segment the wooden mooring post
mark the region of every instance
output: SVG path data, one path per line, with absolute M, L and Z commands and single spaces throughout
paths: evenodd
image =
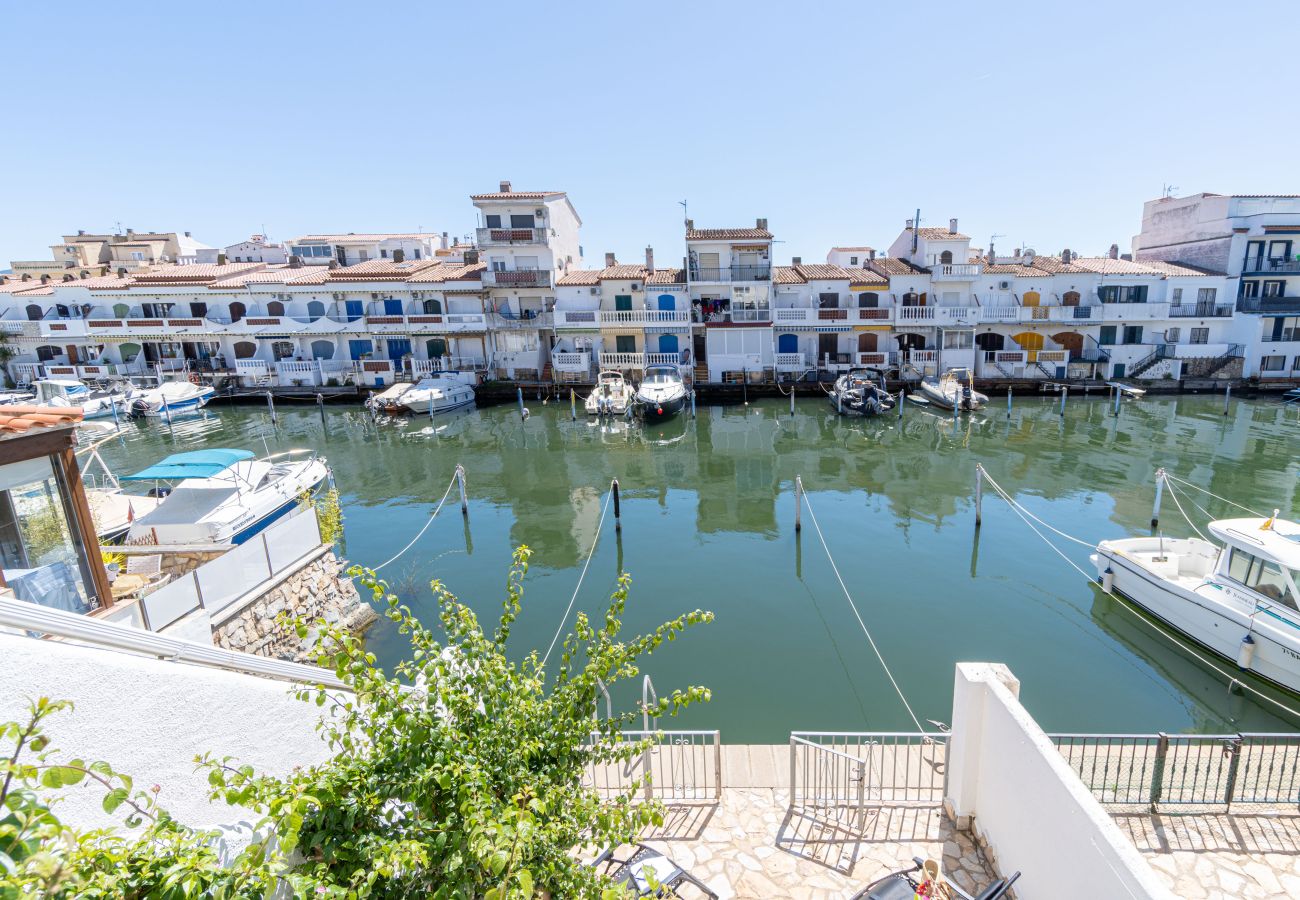
M 801 531 L 801 517 L 803 490 L 801 476 L 796 475 L 795 484 L 795 500 L 796 504 L 795 515 L 795 530 L 797 534 Z
M 975 467 L 975 527 L 978 531 L 982 524 L 982 498 L 983 468 L 981 464 L 977 463 Z
M 613 508 L 614 508 L 615 527 L 616 533 L 621 532 L 621 513 L 620 502 L 619 483 L 617 479 L 613 479 L 611 484 Z
M 466 479 L 465 471 L 463 465 L 457 464 L 455 471 L 459 487 L 461 510 L 464 517 L 468 520 L 468 509 Z

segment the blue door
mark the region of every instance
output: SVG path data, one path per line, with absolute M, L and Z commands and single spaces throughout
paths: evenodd
M 671 311 L 675 309 L 675 299 L 672 295 L 662 294 L 657 297 L 657 303 L 659 311 Z
M 798 353 L 798 337 L 794 334 L 782 334 L 778 336 L 778 353 Z
M 371 340 L 357 339 L 352 339 L 348 341 L 351 360 L 357 360 L 361 359 L 363 355 L 373 352 L 373 346 Z
M 384 311 L 385 315 L 402 315 L 402 300 L 389 298 L 384 300 Z
M 678 337 L 673 334 L 663 334 L 659 336 L 659 353 L 678 353 Z
M 362 301 L 353 300 L 345 301 L 345 310 L 346 316 L 349 321 L 354 321 L 363 317 L 364 313 L 364 307 Z
M 403 356 L 410 355 L 412 351 L 412 347 L 410 339 L 393 339 L 391 338 L 387 340 L 387 350 L 389 359 L 395 361 L 401 360 Z

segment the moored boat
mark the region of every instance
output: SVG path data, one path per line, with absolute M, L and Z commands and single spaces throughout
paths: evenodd
M 854 369 L 836 379 L 828 397 L 831 406 L 841 415 L 874 416 L 894 408 L 896 399 L 883 387 L 883 376 L 875 370 Z
M 689 397 L 683 378 L 678 367 L 670 365 L 654 365 L 646 368 L 643 380 L 636 391 L 633 400 L 633 407 L 637 416 L 646 421 L 667 420 L 683 410 Z
M 1267 518 L 1239 518 L 1211 522 L 1207 529 L 1219 543 L 1198 538 L 1167 539 L 1161 536 L 1102 541 L 1090 558 L 1104 587 L 1129 599 L 1165 624 L 1239 666 L 1296 693 L 1300 688 L 1300 525 L 1275 517 Z
M 588 415 L 625 415 L 630 401 L 630 391 L 621 373 L 614 371 L 603 371 L 599 373 L 595 388 L 585 401 L 585 408 Z
M 81 408 L 83 418 L 109 417 L 116 412 L 124 412 L 128 402 L 136 393 L 134 387 L 126 382 L 114 382 L 103 388 L 94 388 L 77 379 L 41 379 L 33 382 L 36 405 Z
M 310 450 L 292 450 L 257 459 L 247 450 L 217 448 L 172 455 L 135 474 L 122 477 L 121 481 L 154 483 L 153 493 L 164 497 L 154 510 L 133 520 L 126 539 L 130 543 L 243 543 L 292 509 L 302 495 L 313 492 L 329 478 L 330 472 L 325 460 Z
M 972 373 L 966 368 L 951 368 L 937 379 L 931 376 L 922 379 L 918 387 L 920 393 L 933 404 L 947 409 L 974 410 L 982 408 L 989 401 L 987 396 L 974 390 Z
M 215 391 L 211 386 L 196 384 L 186 381 L 171 381 L 139 392 L 131 399 L 129 409 L 132 416 L 155 417 L 199 410 L 215 395 Z
M 394 385 L 367 400 L 367 407 L 388 414 L 434 414 L 451 411 L 473 405 L 475 401 L 474 384 L 476 377 L 472 373 L 440 372 L 427 374 L 415 383 L 402 382 Z

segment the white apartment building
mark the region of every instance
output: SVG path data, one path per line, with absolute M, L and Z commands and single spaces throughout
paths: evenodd
M 248 240 L 227 246 L 222 249 L 208 248 L 198 251 L 196 262 L 203 264 L 216 264 L 222 261 L 237 263 L 254 262 L 278 265 L 287 263 L 289 254 L 284 244 L 270 242 L 265 235 L 254 234 Z
M 398 233 L 364 234 L 349 233 L 345 234 L 311 234 L 289 241 L 289 255 L 299 257 L 305 265 L 330 265 L 348 266 L 373 260 L 416 261 L 433 259 L 437 235 L 421 233 Z
M 698 371 L 714 382 L 759 375 L 774 366 L 774 350 L 771 333 L 773 238 L 765 218 L 758 218 L 754 228 L 723 228 L 697 229 L 693 220 L 686 220 L 686 282 L 693 320 L 703 325 L 703 334 L 695 333 L 693 340 L 693 358 Z
M 1143 262 L 1161 260 L 1197 266 L 1226 273 L 1227 287 L 1215 301 L 1233 314 L 1230 339 L 1243 345 L 1245 374 L 1266 378 L 1300 378 L 1300 228 L 1300 195 L 1227 195 L 1200 193 L 1180 198 L 1164 197 L 1144 203 L 1141 230 L 1132 240 L 1134 257 Z

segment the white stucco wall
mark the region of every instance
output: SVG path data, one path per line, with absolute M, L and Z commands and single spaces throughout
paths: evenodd
M 104 760 L 134 779 L 137 789 L 160 785 L 159 803 L 184 824 L 203 828 L 252 818 L 250 811 L 206 801 L 206 776 L 194 771 L 193 757 L 206 752 L 232 756 L 262 772 L 285 775 L 293 766 L 318 762 L 330 756 L 314 729 L 324 708 L 292 699 L 288 682 L 100 649 L 0 633 L 0 721 L 22 720 L 29 697 L 73 700 L 75 709 L 47 718 L 46 730 L 64 759 Z M 58 811 L 62 819 L 82 827 L 97 827 L 121 821 L 102 812 L 102 788 L 84 783 L 67 791 Z
M 1144 859 L 1065 762 L 1052 743 L 1017 699 L 1019 683 L 1005 666 L 985 663 L 958 663 L 955 680 L 946 801 L 957 818 L 971 817 L 974 832 L 986 841 L 1001 873 L 1022 872 L 1014 892 L 1024 900 L 1094 900 L 1102 897 L 1174 900 Z

